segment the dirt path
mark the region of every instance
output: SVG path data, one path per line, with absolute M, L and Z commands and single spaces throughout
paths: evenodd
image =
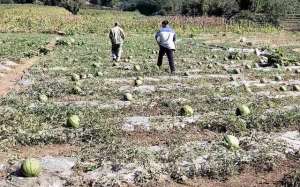
M 39 61 L 40 57 L 41 56 L 34 56 L 34 57 L 24 60 L 25 61 L 16 62 L 16 66 L 6 66 L 4 65 L 2 66 L 7 68 L 7 70 L 3 73 L 0 74 L 2 75 L 0 78 L 0 96 L 4 96 L 12 90 L 17 88 L 17 82 L 22 79 L 22 77 L 26 70 L 27 70 Z M 54 50 L 56 41 L 58 39 L 57 37 L 48 42 L 50 43 L 44 47 L 48 49 L 50 51 Z

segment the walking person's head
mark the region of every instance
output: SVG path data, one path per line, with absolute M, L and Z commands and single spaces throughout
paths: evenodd
M 117 22 L 115 22 L 114 25 L 115 27 L 121 25 Z
M 164 20 L 162 23 L 162 27 L 167 27 L 169 23 L 169 21 L 168 20 Z

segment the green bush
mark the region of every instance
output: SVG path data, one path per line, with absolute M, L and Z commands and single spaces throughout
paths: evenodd
M 138 10 L 143 14 L 147 15 L 151 15 L 159 11 L 160 11 L 161 7 L 160 2 L 158 1 L 152 0 L 146 1 L 142 0 L 138 2 L 136 6 L 137 10 Z
M 210 16 L 223 16 L 230 17 L 235 14 L 239 12 L 239 6 L 237 1 L 229 0 L 212 0 L 211 2 L 210 0 L 206 6 L 208 7 L 207 14 Z
M 77 0 L 66 0 L 62 2 L 61 5 L 63 7 L 74 15 L 75 15 L 79 12 L 80 8 L 80 4 L 82 4 Z
M 278 24 L 278 18 L 286 16 L 288 14 L 296 13 L 297 11 L 297 7 L 299 7 L 300 3 L 300 1 L 298 0 L 283 0 L 285 1 L 279 0 L 256 0 L 255 3 L 255 13 L 259 13 L 267 15 L 268 19 L 269 22 L 273 22 L 274 24 Z

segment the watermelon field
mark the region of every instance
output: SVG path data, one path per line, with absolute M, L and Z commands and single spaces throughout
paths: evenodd
M 171 24 L 178 33 L 177 49 L 175 53 L 176 75 L 170 75 L 166 57 L 161 70 L 156 65 L 158 47 L 154 39 L 154 34 L 159 28 L 160 22 L 167 17 L 144 17 L 136 12 L 125 12 L 83 9 L 76 17 L 61 8 L 32 5 L 2 5 L 0 11 L 0 187 L 38 187 L 89 186 L 93 187 L 154 186 L 275 186 L 300 187 L 300 33 L 281 30 L 272 26 L 244 25 L 225 25 L 220 18 L 199 18 L 169 17 Z M 115 21 L 119 21 L 126 32 L 123 56 L 120 62 L 116 63 L 111 62 L 110 55 L 111 46 L 107 33 Z M 35 159 L 25 166 L 24 159 Z M 24 170 L 36 176 L 28 177 Z

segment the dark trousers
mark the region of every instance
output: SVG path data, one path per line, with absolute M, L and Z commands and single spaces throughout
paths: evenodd
M 112 56 L 113 60 L 118 60 L 116 61 L 120 60 L 122 51 L 122 45 L 120 44 L 112 44 Z
M 162 46 L 160 46 L 160 49 L 158 59 L 157 65 L 160 67 L 162 65 L 163 59 L 163 57 L 166 53 L 167 55 L 167 59 L 168 57 L 169 64 L 171 71 L 171 72 L 175 72 L 175 67 L 173 54 L 174 50 L 166 48 Z

